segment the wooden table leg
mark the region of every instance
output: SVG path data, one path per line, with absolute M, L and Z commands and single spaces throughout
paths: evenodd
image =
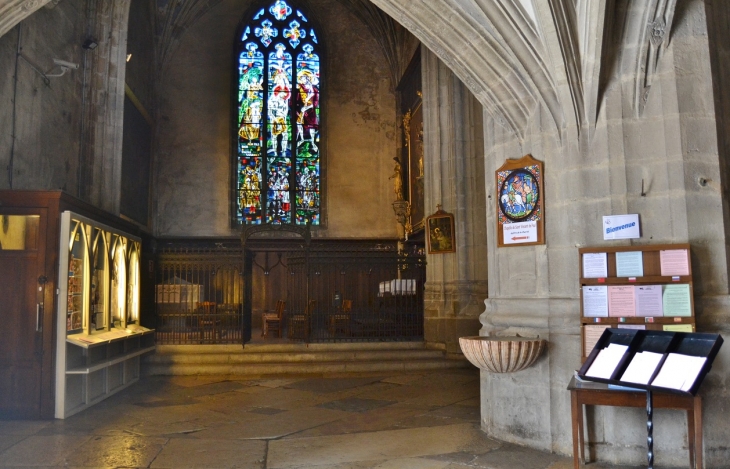
M 690 464 L 690 469 L 696 469 L 696 449 L 695 420 L 694 409 L 687 409 L 687 416 L 688 438 L 688 444 Z
M 580 469 L 580 462 L 584 463 L 583 444 L 583 410 L 581 405 L 578 400 L 577 392 L 571 390 L 571 403 L 572 425 L 573 449 L 574 469 Z
M 694 460 L 696 469 L 704 469 L 703 462 L 703 430 L 702 407 L 702 400 L 701 396 L 695 396 L 694 401 L 694 442 L 695 458 Z
M 695 450 L 696 446 L 695 435 L 695 414 L 694 409 L 687 409 L 687 446 L 689 446 L 689 465 L 690 469 L 696 469 L 695 462 Z

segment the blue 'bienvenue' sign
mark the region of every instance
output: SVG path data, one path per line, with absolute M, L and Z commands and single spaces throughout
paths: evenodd
M 641 238 L 640 230 L 639 219 L 639 214 L 629 214 L 625 215 L 603 216 L 603 240 Z

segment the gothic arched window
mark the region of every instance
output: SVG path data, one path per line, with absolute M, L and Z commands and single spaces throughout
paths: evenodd
M 236 44 L 236 149 L 235 153 L 236 183 L 235 198 L 236 218 L 237 224 L 307 224 L 318 225 L 320 221 L 320 114 L 319 95 L 321 82 L 318 37 L 307 16 L 284 0 L 272 0 L 267 6 L 257 11 L 241 26 Z

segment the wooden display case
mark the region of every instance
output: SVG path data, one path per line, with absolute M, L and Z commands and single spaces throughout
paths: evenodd
M 580 286 L 581 336 L 581 357 L 583 363 L 605 328 L 617 328 L 672 331 L 679 332 L 696 332 L 696 326 L 694 310 L 692 269 L 690 257 L 691 253 L 689 244 L 662 244 L 643 246 L 622 246 L 588 247 L 579 249 Z M 609 309 L 606 315 L 596 316 L 586 311 L 586 299 L 583 292 L 598 287 L 628 287 L 643 288 L 657 286 L 662 289 L 662 302 L 668 285 L 681 290 L 688 290 L 688 303 L 680 315 L 665 315 L 663 311 L 661 315 L 647 315 L 635 309 L 633 314 L 615 314 Z M 588 255 L 606 256 L 606 276 L 586 276 L 585 268 Z M 641 257 L 641 275 L 625 275 L 625 269 L 620 264 L 626 255 Z M 666 272 L 668 251 L 679 262 L 677 276 Z M 665 256 L 665 272 L 662 271 L 662 260 Z
M 70 255 L 61 263 L 61 252 L 70 253 L 68 245 L 61 247 L 61 213 L 71 211 L 95 222 L 95 226 L 104 226 L 138 240 L 145 235 L 139 226 L 60 191 L 1 190 L 0 196 L 0 295 L 3 299 L 3 329 L 6 333 L 0 343 L 0 356 L 4 357 L 0 370 L 0 418 L 50 419 L 56 416 L 57 376 L 66 377 L 79 370 L 80 364 L 57 370 L 57 351 L 70 349 L 83 357 L 85 347 L 67 341 L 67 335 L 83 333 L 102 333 L 113 328 L 112 324 L 103 322 L 108 313 L 111 294 L 104 289 L 106 275 L 112 274 L 99 256 L 75 262 L 72 270 Z M 103 352 L 110 359 L 98 360 L 94 350 L 89 357 L 90 368 L 118 358 L 122 355 L 112 344 L 91 346 L 87 349 L 110 349 Z M 148 348 L 151 341 L 145 333 L 120 347 L 130 353 L 139 341 L 139 348 Z M 68 303 L 74 316 L 69 330 Z M 98 274 L 89 276 L 84 286 L 84 270 Z M 68 276 L 70 270 L 74 271 L 71 283 Z M 138 291 L 140 280 L 133 278 Z M 113 378 L 103 381 L 113 386 Z M 137 314 L 148 311 L 137 307 Z M 133 367 L 133 358 L 125 367 Z M 107 370 L 113 370 L 115 364 L 109 364 Z M 89 369 L 90 375 L 99 372 Z M 64 280 L 59 284 L 62 271 Z

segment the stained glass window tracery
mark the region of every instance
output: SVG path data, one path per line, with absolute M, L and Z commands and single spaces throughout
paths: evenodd
M 275 0 L 266 8 L 259 10 L 245 27 L 238 43 L 237 64 L 238 73 L 236 159 L 236 219 L 239 224 L 285 224 L 289 223 L 318 225 L 320 221 L 320 109 L 319 96 L 321 79 L 320 60 L 316 46 L 318 42 L 314 29 L 304 14 L 284 0 Z

